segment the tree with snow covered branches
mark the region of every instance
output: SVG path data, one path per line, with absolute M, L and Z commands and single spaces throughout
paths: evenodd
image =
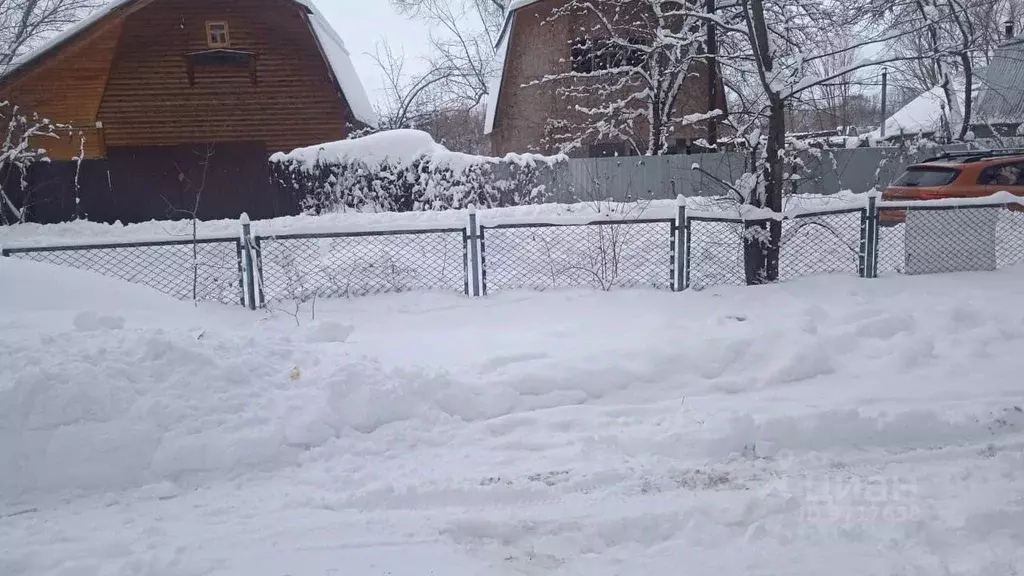
M 823 69 L 819 62 L 843 54 L 857 54 L 863 48 L 883 44 L 902 36 L 926 32 L 937 20 L 929 19 L 905 29 L 872 34 L 866 29 L 859 30 L 858 41 L 838 46 L 825 40 L 849 23 L 831 0 L 737 0 L 712 14 L 695 10 L 689 16 L 705 21 L 729 38 L 729 51 L 718 54 L 717 58 L 725 67 L 752 76 L 753 96 L 745 99 L 747 110 L 731 110 L 734 131 L 744 139 L 751 154 L 747 173 L 732 188 L 741 203 L 778 212 L 782 210 L 784 193 L 789 189 L 806 147 L 787 135 L 787 110 L 808 92 L 867 68 L 904 60 L 934 58 L 936 51 L 917 54 L 881 54 L 873 58 L 853 58 L 849 65 Z M 767 221 L 751 222 L 744 235 L 747 282 L 754 283 L 777 281 L 779 274 L 779 258 L 782 234 L 780 221 L 773 219 Z
M 547 136 L 549 142 L 565 152 L 591 142 L 609 141 L 626 143 L 634 154 L 657 155 L 670 153 L 673 141 L 686 127 L 698 125 L 722 114 L 722 110 L 685 114 L 685 107 L 692 100 L 683 96 L 688 85 L 696 86 L 707 57 L 704 49 L 705 31 L 703 20 L 691 17 L 696 5 L 690 0 L 567 0 L 553 8 L 548 23 L 569 18 L 578 34 L 572 41 L 568 70 L 547 75 L 530 84 L 551 88 L 565 100 L 572 114 L 548 123 Z M 702 102 L 698 109 L 706 109 Z
M 103 3 L 99 0 L 0 0 L 0 71 L 2 71 L 19 57 L 33 48 L 39 42 L 78 22 L 86 13 Z
M 45 148 L 38 147 L 47 138 L 60 138 L 62 133 L 71 130 L 68 126 L 57 124 L 34 113 L 24 113 L 18 106 L 6 101 L 0 101 L 0 121 L 3 131 L 0 147 L 0 223 L 6 224 L 26 222 L 29 204 L 28 176 L 30 167 L 35 163 L 48 161 Z M 16 202 L 15 194 L 20 195 L 20 200 Z

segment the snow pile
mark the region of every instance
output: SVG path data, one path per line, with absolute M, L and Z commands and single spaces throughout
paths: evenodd
M 552 165 L 568 159 L 564 155 L 548 156 L 533 154 L 510 154 L 502 158 L 481 156 L 454 152 L 435 142 L 427 132 L 410 129 L 400 129 L 380 132 L 363 137 L 300 148 L 287 153 L 275 153 L 269 160 L 276 163 L 294 163 L 310 171 L 318 165 L 359 162 L 369 165 L 387 164 L 397 167 L 409 167 L 416 161 L 428 156 L 434 164 L 445 166 L 458 172 L 477 164 L 507 162 L 521 165 L 538 163 Z
M 306 212 L 319 213 L 349 209 L 366 209 L 392 211 L 440 210 L 465 207 L 471 204 L 487 207 L 526 205 L 548 200 L 547 189 L 567 160 L 566 156 L 547 156 L 510 154 L 500 159 L 452 152 L 437 143 L 426 133 L 414 130 L 394 130 L 363 137 L 299 149 L 286 154 L 280 153 L 271 157 L 271 174 L 278 186 L 294 195 Z
M 429 134 L 417 130 L 404 129 L 381 132 L 355 139 L 334 142 L 297 149 L 289 153 L 276 153 L 269 158 L 273 162 L 300 161 L 309 169 L 320 163 L 346 162 L 353 160 L 359 160 L 369 164 L 389 162 L 405 166 L 419 157 L 450 153 L 445 148 L 435 142 Z
M 217 306 L 194 309 L 144 290 L 82 273 L 17 261 L 0 261 L 0 533 L 0 573 L 16 576 L 62 574 L 326 574 L 340 566 L 361 573 L 472 575 L 485 573 L 668 574 L 685 565 L 695 573 L 818 575 L 825 564 L 836 574 L 1013 573 L 1024 568 L 1019 528 L 1024 520 L 1024 404 L 1017 357 L 1024 338 L 1024 271 L 868 280 L 829 277 L 754 288 L 726 288 L 679 294 L 647 291 L 520 293 L 473 300 L 454 295 L 415 294 L 333 301 L 261 313 Z

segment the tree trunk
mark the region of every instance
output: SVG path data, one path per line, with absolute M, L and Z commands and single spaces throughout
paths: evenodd
M 965 84 L 964 103 L 962 113 L 962 122 L 959 134 L 959 140 L 965 140 L 969 131 L 971 130 L 972 117 L 973 99 L 972 95 L 973 89 L 973 68 L 970 53 L 963 52 L 961 56 L 965 77 Z
M 774 211 L 781 211 L 784 167 L 782 154 L 785 144 L 785 101 L 769 81 L 774 65 L 767 25 L 765 18 L 763 0 L 749 0 L 748 30 L 755 49 L 761 80 L 769 99 L 768 135 L 762 174 L 763 190 L 762 195 L 754 194 L 750 200 L 755 206 L 768 208 Z M 744 240 L 745 268 L 747 284 L 755 284 L 777 281 L 779 276 L 779 251 L 781 239 L 781 222 L 772 220 L 747 224 Z
M 706 50 L 708 54 L 706 65 L 708 69 L 708 97 L 707 110 L 716 110 L 719 99 L 718 94 L 718 72 L 716 59 L 717 49 L 717 26 L 712 23 L 707 23 L 707 45 Z M 712 146 L 717 145 L 718 131 L 718 123 L 717 118 L 710 118 L 707 122 L 707 142 Z M 706 0 L 706 13 L 714 16 L 716 9 L 715 0 Z
M 649 143 L 648 155 L 664 155 L 667 151 L 667 140 L 664 127 L 662 120 L 662 106 L 660 92 L 656 92 L 652 98 L 652 103 L 649 109 L 651 117 L 651 139 Z
M 745 278 L 748 285 L 764 284 L 778 281 L 782 227 L 781 222 L 774 219 L 747 222 L 745 226 L 744 247 L 745 269 Z M 762 171 L 762 179 L 764 183 L 764 196 L 760 198 L 753 198 L 751 203 L 755 206 L 769 209 L 775 212 L 781 212 L 784 183 L 784 159 L 782 155 L 785 144 L 785 109 L 783 101 L 777 99 L 769 108 L 769 119 L 767 143 Z
M 784 181 L 784 154 L 786 129 L 784 101 L 774 100 L 769 109 L 769 127 L 765 163 L 765 207 L 775 212 L 782 212 Z M 781 221 L 772 219 L 769 223 L 769 238 L 765 258 L 765 282 L 776 282 L 779 278 L 779 264 L 782 232 Z

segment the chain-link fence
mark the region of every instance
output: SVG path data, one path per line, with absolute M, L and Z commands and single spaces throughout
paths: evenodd
M 779 279 L 786 280 L 819 274 L 840 274 L 857 275 L 861 273 L 864 250 L 863 232 L 866 222 L 866 210 L 865 209 L 832 210 L 798 215 L 780 222 L 782 230 L 779 259 Z M 744 238 L 767 240 L 769 222 L 765 220 L 744 220 L 738 217 L 713 217 L 697 216 L 688 219 L 688 286 L 697 289 L 718 285 L 746 285 L 744 254 Z
M 995 270 L 1024 261 L 1024 214 L 1020 206 L 978 205 L 980 206 L 891 208 L 884 207 L 879 211 L 880 227 L 878 240 L 877 269 L 879 275 L 896 274 L 919 274 Z
M 236 238 L 224 238 L 93 245 L 10 248 L 3 249 L 3 256 L 7 256 L 86 270 L 133 283 L 145 285 L 182 300 L 214 301 L 225 303 L 243 303 L 241 263 L 241 242 Z
M 863 256 L 865 252 L 864 233 L 868 211 L 861 209 L 819 212 L 799 215 L 782 223 L 782 233 L 779 274 L 780 280 L 786 280 L 813 275 L 832 274 L 857 275 L 862 274 Z
M 677 218 L 604 221 L 585 224 L 510 224 L 479 227 L 475 236 L 463 228 L 261 236 L 251 235 L 245 222 L 240 238 L 192 239 L 102 245 L 6 248 L 3 255 L 84 269 L 151 287 L 180 299 L 210 300 L 254 306 L 276 301 L 343 297 L 422 290 L 483 294 L 507 290 L 588 287 L 604 290 L 628 287 L 678 289 L 745 284 L 744 237 L 768 239 L 769 221 L 703 213 L 688 216 L 680 206 Z M 1024 261 L 1024 206 L 930 203 L 875 202 L 872 198 L 867 208 L 836 209 L 790 215 L 780 221 L 779 280 L 822 274 L 867 276 L 993 270 Z M 469 229 L 477 229 L 475 215 L 468 221 Z M 256 274 L 251 274 L 250 253 L 255 259 Z
M 280 300 L 307 300 L 313 298 L 332 298 L 417 290 L 431 290 L 467 292 L 467 246 L 465 229 L 455 229 L 265 236 L 256 237 L 255 244 L 259 275 L 258 292 L 262 303 Z
M 675 242 L 675 221 L 671 219 L 638 219 L 618 222 L 601 222 L 578 225 L 518 224 L 481 227 L 481 246 L 484 293 L 515 289 L 544 289 L 575 287 L 591 287 L 604 290 L 620 287 L 646 287 L 667 289 L 673 286 Z
M 718 285 L 742 285 L 746 283 L 745 278 L 743 247 L 743 235 L 748 233 L 746 224 L 741 219 L 726 217 L 722 218 L 695 217 L 688 218 L 687 251 L 688 257 L 687 286 L 697 289 Z

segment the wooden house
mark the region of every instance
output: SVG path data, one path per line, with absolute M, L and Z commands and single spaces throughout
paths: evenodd
M 376 123 L 376 117 L 343 42 L 309 0 L 114 0 L 99 11 L 14 64 L 0 76 L 0 98 L 58 122 L 72 124 L 73 130 L 64 138 L 42 142 L 52 162 L 34 166 L 25 195 L 33 220 L 46 222 L 78 217 L 101 221 L 133 221 L 182 216 L 195 210 L 201 218 L 234 218 L 244 211 L 256 218 L 295 213 L 297 204 L 270 182 L 267 160 L 272 153 L 344 138 L 351 130 Z
M 541 79 L 604 70 L 603 77 L 612 77 L 614 67 L 633 58 L 632 54 L 594 48 L 603 38 L 589 37 L 590 31 L 604 27 L 594 14 L 552 17 L 566 0 L 513 0 L 509 3 L 504 25 L 496 46 L 499 73 L 489 92 L 484 130 L 490 140 L 492 155 L 501 156 L 512 152 L 565 153 L 574 157 L 632 156 L 635 152 L 624 140 L 597 140 L 589 134 L 571 147 L 560 145 L 551 133 L 581 132 L 580 126 L 601 121 L 578 112 L 579 107 L 600 110 L 616 99 L 622 100 L 631 95 L 587 88 L 584 80 L 574 93 L 590 93 L 588 100 L 568 100 L 556 87 L 565 87 L 567 83 L 541 83 Z M 676 108 L 677 117 L 705 114 L 712 108 L 727 112 L 724 85 L 718 75 L 714 108 L 709 106 L 709 69 L 702 64 L 695 63 L 680 88 Z M 684 153 L 694 148 L 694 141 L 707 136 L 707 123 L 700 122 L 681 128 L 670 135 L 672 153 Z M 602 14 L 625 14 L 625 20 L 611 23 L 621 30 L 631 30 L 639 36 L 650 32 L 641 19 L 634 19 L 642 10 L 632 12 L 621 8 L 621 3 L 612 3 Z

